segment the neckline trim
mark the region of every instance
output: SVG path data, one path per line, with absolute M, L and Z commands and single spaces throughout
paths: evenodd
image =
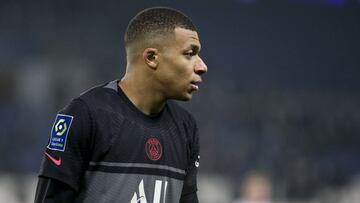
M 154 122 L 160 120 L 163 116 L 164 112 L 168 110 L 168 107 L 167 102 L 164 107 L 160 112 L 156 114 L 148 115 L 139 110 L 131 101 L 125 93 L 118 84 L 120 80 L 117 79 L 117 80 L 112 81 L 103 87 L 105 88 L 109 88 L 117 92 L 117 94 L 121 97 L 124 102 L 131 110 L 133 112 L 137 115 L 146 120 Z

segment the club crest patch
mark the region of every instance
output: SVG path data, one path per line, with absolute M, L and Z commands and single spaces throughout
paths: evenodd
M 62 114 L 57 114 L 56 118 L 51 131 L 51 135 L 49 143 L 47 147 L 48 148 L 52 150 L 63 151 L 65 150 L 67 136 L 73 119 L 73 116 L 66 115 Z
M 146 152 L 147 155 L 150 160 L 155 161 L 159 160 L 161 158 L 162 154 L 162 146 L 158 139 L 154 137 L 152 137 L 147 140 L 145 148 Z

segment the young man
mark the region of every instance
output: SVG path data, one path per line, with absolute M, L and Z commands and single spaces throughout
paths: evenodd
M 126 73 L 123 78 L 91 89 L 72 101 L 56 117 L 40 171 L 35 202 L 92 202 L 151 203 L 198 202 L 196 176 L 199 163 L 199 139 L 195 121 L 191 115 L 171 100 L 191 100 L 193 92 L 198 90 L 202 80 L 201 75 L 207 72 L 207 67 L 198 54 L 201 47 L 196 30 L 190 19 L 177 10 L 161 7 L 147 9 L 139 13 L 130 21 L 125 36 L 127 59 Z

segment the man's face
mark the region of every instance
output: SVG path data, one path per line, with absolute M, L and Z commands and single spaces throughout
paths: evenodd
M 157 72 L 157 78 L 160 84 L 161 90 L 167 99 L 190 100 L 194 91 L 197 91 L 202 80 L 201 75 L 207 72 L 207 67 L 198 54 L 201 47 L 197 32 L 181 28 L 175 28 L 174 34 L 175 36 L 171 40 L 167 40 L 160 54 L 158 71 Z

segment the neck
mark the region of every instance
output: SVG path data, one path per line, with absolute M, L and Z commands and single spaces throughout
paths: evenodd
M 147 115 L 156 114 L 160 112 L 164 107 L 166 103 L 166 99 L 158 92 L 153 89 L 153 85 L 147 84 L 149 80 L 143 79 L 139 77 L 133 77 L 139 75 L 126 73 L 124 77 L 118 83 L 118 85 L 133 104 L 142 112 Z

